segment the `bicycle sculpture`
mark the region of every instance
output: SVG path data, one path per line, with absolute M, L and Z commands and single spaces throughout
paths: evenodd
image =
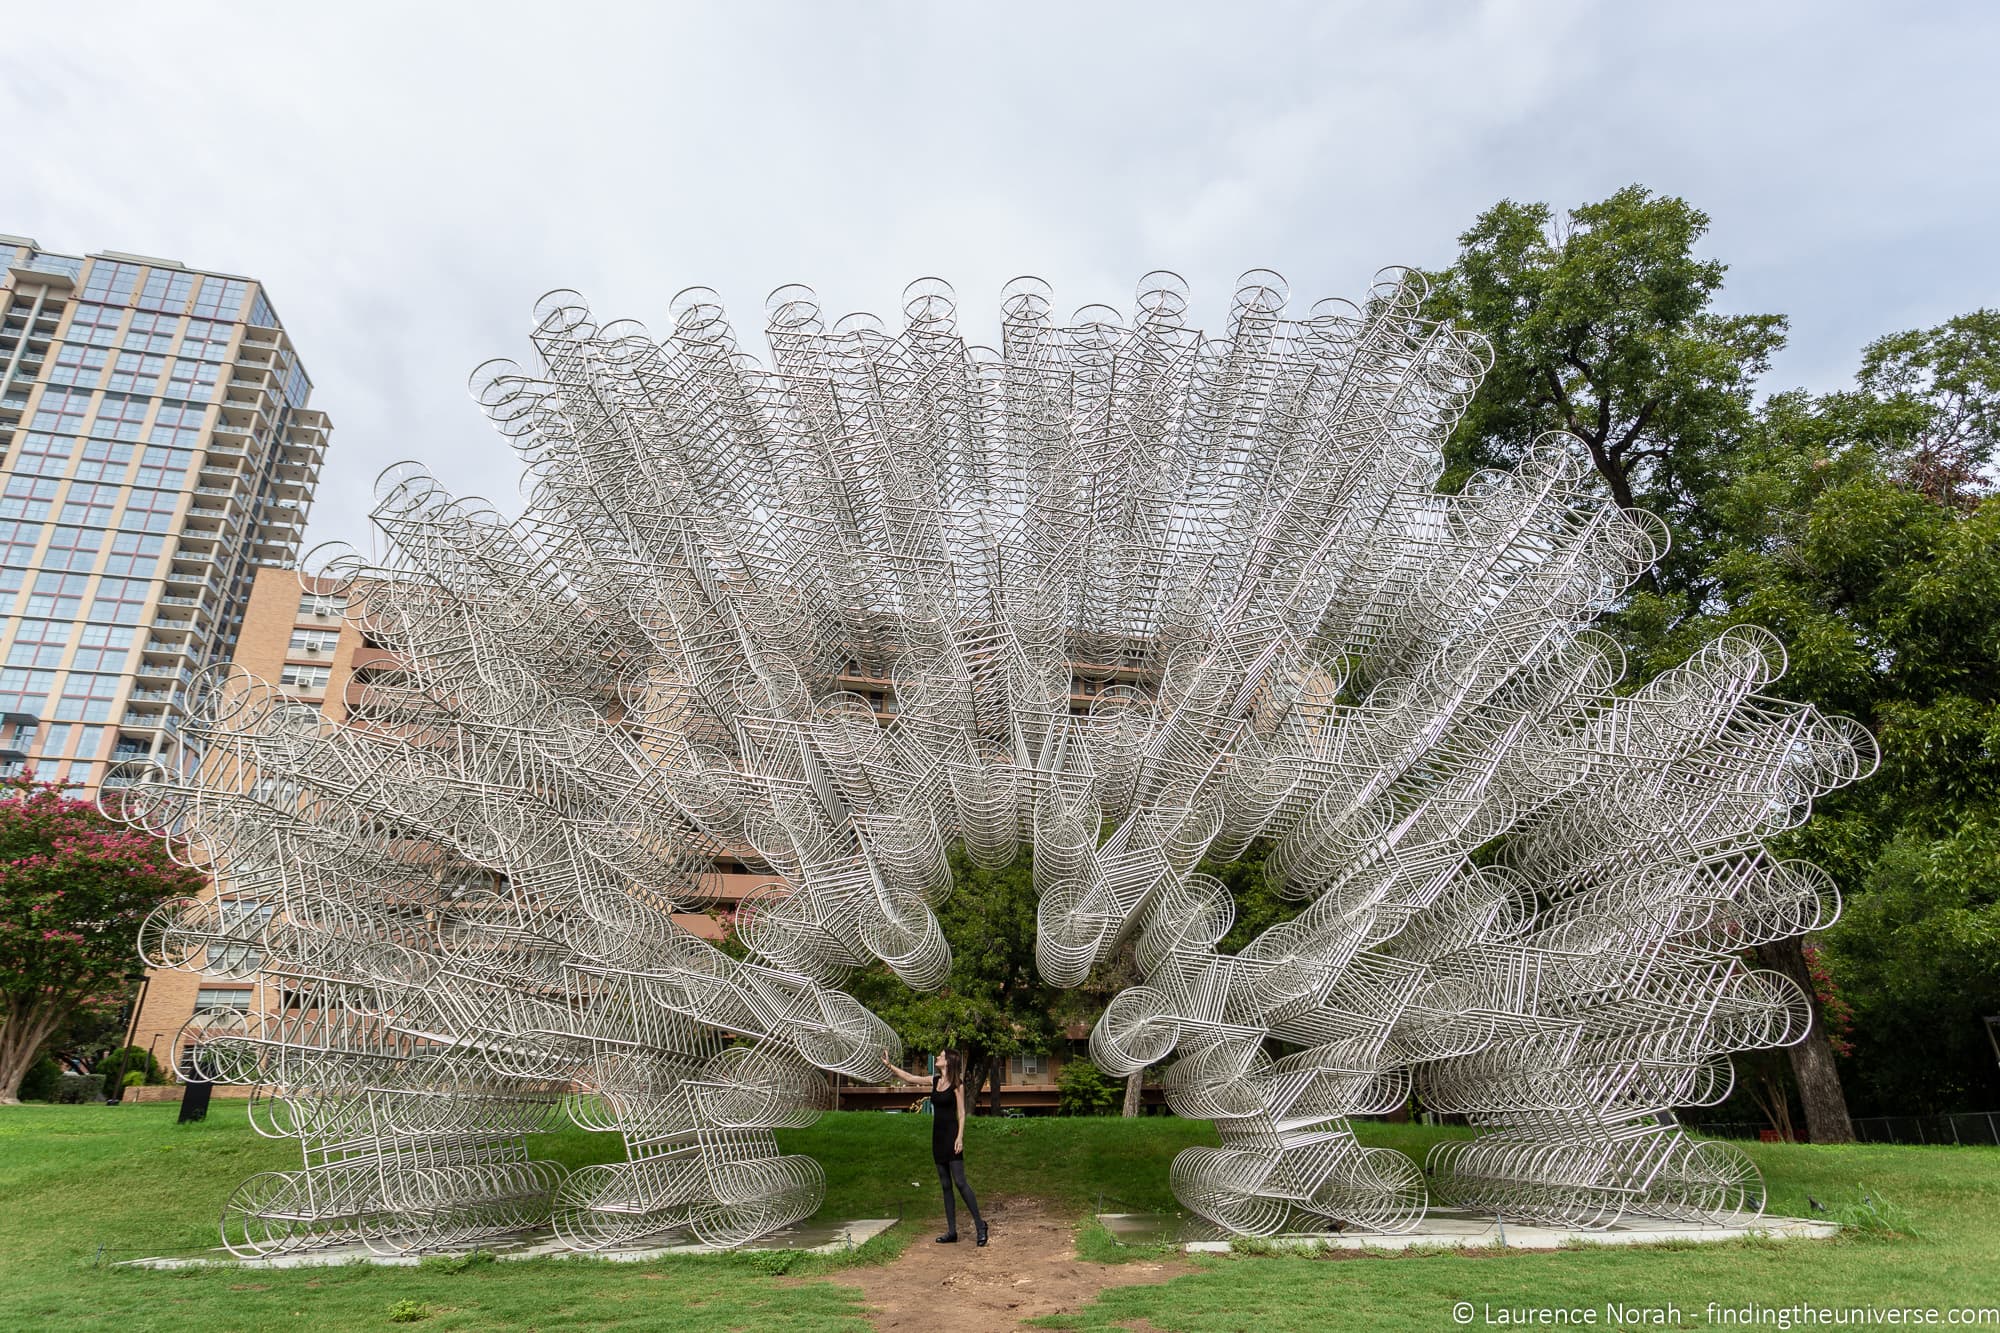
M 526 463 L 526 512 L 511 521 L 404 464 L 379 484 L 380 556 L 331 556 L 353 620 L 400 665 L 336 722 L 241 673 L 203 678 L 184 706 L 182 761 L 117 790 L 120 810 L 217 872 L 222 894 L 156 912 L 141 943 L 151 965 L 260 975 L 275 1000 L 257 1015 L 199 1014 L 184 1039 L 204 1077 L 259 1085 L 254 1122 L 303 1144 L 304 1167 L 247 1181 L 224 1215 L 227 1243 L 245 1255 L 353 1239 L 390 1252 L 446 1245 L 542 1222 L 583 1250 L 676 1228 L 735 1245 L 814 1212 L 824 1191 L 816 1163 L 778 1152 L 772 1128 L 807 1123 L 828 1101 L 827 1071 L 879 1081 L 896 1034 L 839 989 L 851 970 L 880 960 L 918 989 L 942 984 L 951 956 L 932 909 L 950 889 L 948 846 L 991 868 L 1031 851 L 1042 974 L 1067 987 L 1127 947 L 1145 980 L 1113 1000 L 1090 1038 L 1096 1063 L 1120 1077 L 1162 1061 L 1172 1110 L 1217 1122 L 1223 1146 L 1182 1152 L 1171 1180 L 1185 1206 L 1239 1234 L 1305 1225 L 1407 1230 L 1427 1204 L 1421 1172 L 1403 1156 L 1358 1145 L 1346 1118 L 1422 1100 L 1489 1129 L 1431 1154 L 1439 1199 L 1521 1218 L 1599 1227 L 1628 1214 L 1705 1219 L 1762 1209 L 1761 1180 L 1739 1152 L 1688 1138 L 1668 1111 L 1726 1095 L 1733 1053 L 1799 1041 L 1810 1009 L 1789 979 L 1744 967 L 1746 946 L 1826 926 L 1838 901 L 1822 873 L 1765 857 L 1761 844 L 1875 761 L 1860 727 L 1763 694 L 1784 661 L 1769 633 L 1734 628 L 1644 687 L 1622 692 L 1619 651 L 1589 626 L 1662 552 L 1657 522 L 1603 500 L 1575 441 L 1548 436 L 1520 466 L 1438 494 L 1441 445 L 1489 362 L 1479 340 L 1419 318 L 1420 283 L 1392 275 L 1359 307 L 1330 301 L 1290 314 L 1279 278 L 1246 277 L 1221 339 L 1188 328 L 1179 279 L 1146 278 L 1130 320 L 1097 306 L 1060 323 L 1036 280 L 1006 288 L 998 351 L 963 342 L 943 283 L 913 284 L 897 332 L 864 315 L 828 322 L 803 288 L 772 296 L 768 368 L 741 349 L 708 292 L 684 293 L 664 341 L 629 323 L 599 325 L 569 292 L 544 298 L 533 333 L 539 368 L 485 367 L 475 394 Z M 1224 954 L 1234 904 L 1198 863 L 1240 855 L 1257 839 L 1297 914 Z M 743 961 L 675 924 L 718 857 L 769 873 L 738 914 Z M 561 1117 L 624 1137 L 625 1161 L 571 1171 L 529 1159 L 524 1135 Z

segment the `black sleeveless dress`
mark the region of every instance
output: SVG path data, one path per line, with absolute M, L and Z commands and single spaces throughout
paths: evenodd
M 929 1099 L 932 1111 L 934 1161 L 939 1165 L 946 1165 L 955 1160 L 962 1160 L 963 1154 L 956 1148 L 959 1126 L 956 1087 L 939 1091 L 938 1077 L 934 1075 Z

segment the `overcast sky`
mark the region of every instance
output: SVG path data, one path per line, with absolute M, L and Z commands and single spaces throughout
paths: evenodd
M 511 509 L 515 462 L 466 397 L 466 373 L 490 356 L 524 356 L 529 308 L 547 288 L 576 287 L 600 313 L 666 325 L 670 296 L 690 284 L 716 288 L 754 349 L 766 292 L 793 280 L 817 287 L 827 311 L 893 310 L 907 280 L 935 273 L 956 286 L 969 332 L 990 342 L 999 285 L 1024 271 L 1050 280 L 1061 307 L 1126 302 L 1140 273 L 1169 267 L 1191 280 L 1200 319 L 1216 324 L 1241 270 L 1268 266 L 1289 277 L 1296 300 L 1362 293 L 1381 265 L 1442 265 L 1477 212 L 1504 196 L 1570 207 L 1635 181 L 1688 198 L 1714 217 L 1706 252 L 1729 263 L 1726 308 L 1790 314 L 1793 334 L 1769 384 L 1837 387 L 1868 338 L 2000 301 L 1994 78 L 2000 7 L 1981 4 L 1171 4 L 500 4 L 0 5 L 0 226 L 60 251 L 128 250 L 264 279 L 335 426 L 310 538 L 360 540 L 373 476 L 395 460 L 421 458 L 454 489 L 491 495 Z

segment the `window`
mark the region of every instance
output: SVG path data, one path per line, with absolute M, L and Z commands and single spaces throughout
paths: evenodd
M 67 340 L 100 348 L 107 348 L 116 344 L 118 330 L 125 316 L 124 309 L 112 306 L 83 303 L 78 305 L 73 314 L 66 334 Z
M 77 481 L 71 484 L 59 517 L 59 522 L 103 528 L 110 525 L 111 516 L 123 488 L 113 483 L 93 483 Z
M 73 755 L 79 760 L 90 761 L 97 759 L 102 748 L 107 729 L 103 727 L 83 727 L 78 730 L 78 737 Z
M 40 524 L 8 520 L 0 521 L 0 564 L 25 566 L 31 563 L 43 530 Z
M 153 585 L 147 580 L 108 578 L 100 579 L 97 595 L 91 604 L 89 620 L 122 625 L 137 625 L 143 622 L 146 602 Z
M 75 619 L 78 614 L 81 594 L 90 581 L 87 575 L 70 573 L 44 572 L 36 576 L 26 610 L 26 615 L 59 619 Z
M 140 468 L 134 478 L 134 484 L 143 487 L 180 487 L 185 484 L 187 471 L 193 464 L 195 456 L 194 450 L 156 446 L 147 448 Z
M 147 438 L 149 443 L 192 447 L 200 444 L 206 419 L 207 410 L 205 404 L 189 403 L 162 403 L 151 431 Z
M 109 478 L 113 481 L 121 481 L 134 454 L 134 447 L 131 443 L 94 437 L 85 440 L 76 474 L 77 479 L 93 481 Z
M 88 624 L 83 627 L 77 651 L 71 662 L 72 671 L 124 671 L 135 634 L 134 628 L 100 624 Z
M 228 350 L 234 331 L 233 324 L 201 319 L 190 319 L 183 334 L 178 354 L 186 362 L 219 363 L 227 359 Z
M 62 756 L 66 752 L 71 736 L 78 729 L 68 724 L 51 724 L 46 728 L 41 748 L 44 755 L 53 758 Z
M 225 1010 L 247 1013 L 251 1007 L 253 992 L 252 988 L 216 987 L 199 987 L 197 993 L 196 1011 Z
M 8 481 L 4 492 L 0 492 L 0 519 L 44 519 L 48 516 L 50 504 L 61 484 L 53 478 L 26 476 L 15 476 Z
M 84 298 L 122 303 L 129 299 L 140 272 L 140 266 L 136 264 L 98 259 L 92 261 L 91 273 L 85 283 Z
M 288 664 L 283 667 L 280 679 L 281 686 L 308 692 L 323 692 L 330 679 L 331 670 L 329 666 Z
M 302 366 L 294 360 L 283 373 L 283 395 L 287 404 L 294 408 L 303 408 L 311 392 L 311 384 Z
M 1043 1081 L 1045 1077 L 1045 1068 L 1044 1057 L 1033 1054 L 1024 1054 L 1010 1057 L 1008 1063 L 1008 1077 L 1010 1081 L 1031 1083 Z
M 329 653 L 333 651 L 340 635 L 337 630 L 325 630 L 306 629 L 293 631 L 288 649 L 294 653 Z
M 0 668 L 0 711 L 24 713 L 39 716 L 46 711 L 47 696 L 53 687 L 56 672 L 48 670 L 28 670 L 13 668 Z
M 26 435 L 20 452 L 15 461 L 14 470 L 20 474 L 56 477 L 67 471 L 69 458 L 76 444 L 74 437 L 31 432 Z
M 115 391 L 151 394 L 157 387 L 158 381 L 166 368 L 167 358 L 161 355 L 127 351 L 121 351 L 117 356 L 107 388 Z
M 109 575 L 150 575 L 157 568 L 160 556 L 164 549 L 165 539 L 160 536 L 121 531 L 113 535 L 112 554 L 106 563 L 104 574 Z
M 309 593 L 302 597 L 299 607 L 299 617 L 321 617 L 339 615 L 346 610 L 346 601 L 344 595 L 339 593 L 327 593 L 321 594 Z
M 252 304 L 251 311 L 248 321 L 251 325 L 262 328 L 280 328 L 278 320 L 263 292 L 259 290 Z
M 102 530 L 73 527 L 58 527 L 53 530 L 48 547 L 41 562 L 43 568 L 76 571 L 87 571 L 92 568 L 102 547 L 104 534 Z
M 189 359 L 186 353 L 184 340 L 182 356 L 175 360 L 166 390 L 168 396 L 185 400 L 207 401 L 213 397 L 221 369 L 219 364 Z
M 169 311 L 177 315 L 185 310 L 193 284 L 194 275 L 185 271 L 156 268 L 147 276 L 138 304 L 142 310 Z
M 248 283 L 239 280 L 210 277 L 204 277 L 191 309 L 193 315 L 233 322 L 239 317 Z
M 129 492 L 124 513 L 119 522 L 120 530 L 162 533 L 172 530 L 175 512 L 181 499 L 181 492 L 161 490 L 135 489 Z
M 150 398 L 136 395 L 106 393 L 100 403 L 90 431 L 95 436 L 125 440 L 139 440 L 144 421 L 151 407 Z
M 110 355 L 107 350 L 72 341 L 64 344 L 59 350 L 47 377 L 50 384 L 79 385 L 88 388 L 95 388 Z
M 171 351 L 178 331 L 179 321 L 178 316 L 144 313 L 138 313 L 133 315 L 120 346 L 128 351 L 165 354 Z
M 60 666 L 69 642 L 71 627 L 67 622 L 38 620 L 22 620 L 19 625 L 5 665 L 12 667 L 41 667 L 52 668 Z
M 114 674 L 92 674 L 73 671 L 68 676 L 61 696 L 56 703 L 53 715 L 59 721 L 103 722 L 109 720 L 113 701 L 122 683 L 122 677 Z
M 82 421 L 88 410 L 92 393 L 90 389 L 84 388 L 50 386 L 43 389 L 31 429 L 59 434 L 75 435 L 82 433 Z

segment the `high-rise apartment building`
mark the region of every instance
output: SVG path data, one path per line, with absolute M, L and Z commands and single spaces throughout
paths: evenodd
M 0 234 L 0 552 L 0 774 L 33 766 L 37 776 L 100 786 L 113 762 L 164 753 L 173 745 L 172 699 L 198 669 L 232 659 L 258 568 L 294 565 L 326 444 L 328 421 L 309 406 L 311 382 L 260 283 L 248 278 L 193 270 L 173 261 L 110 252 L 81 256 L 45 252 L 27 238 Z

